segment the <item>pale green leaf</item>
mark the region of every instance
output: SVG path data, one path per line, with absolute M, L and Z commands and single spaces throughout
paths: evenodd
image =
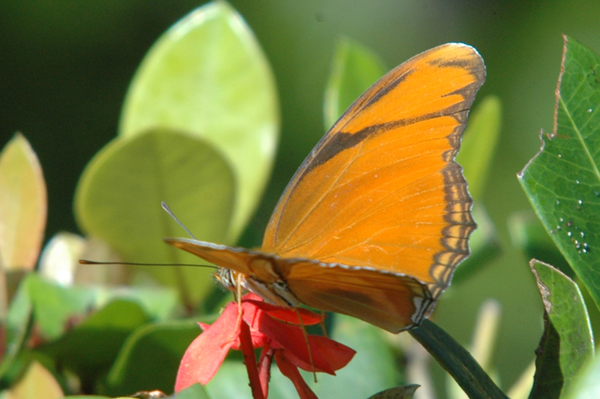
M 266 185 L 274 159 L 279 129 L 279 114 L 275 85 L 271 70 L 252 32 L 237 12 L 225 2 L 218 1 L 201 7 L 184 18 L 165 33 L 150 50 L 136 74 L 127 95 L 120 124 L 120 134 L 126 138 L 141 133 L 150 128 L 165 128 L 185 131 L 203 138 L 217 148 L 233 168 L 237 195 L 230 230 L 225 241 L 229 243 L 236 241 L 255 209 Z M 196 201 L 207 201 L 199 197 Z
M 228 164 L 212 146 L 200 138 L 182 133 L 170 132 L 163 129 L 148 132 L 127 139 L 119 137 L 105 147 L 90 163 L 84 172 L 76 193 L 75 208 L 77 219 L 82 230 L 105 241 L 120 254 L 125 261 L 150 263 L 200 263 L 198 259 L 163 243 L 162 238 L 186 234 L 161 207 L 161 201 L 165 201 L 171 209 L 197 238 L 221 243 L 226 236 L 234 199 L 234 180 Z M 173 267 L 169 268 L 144 268 L 165 283 L 177 285 L 183 290 L 182 283 L 194 301 L 202 297 L 207 286 L 212 284 L 209 274 L 210 269 Z
M 17 269 L 32 270 L 35 266 L 41 247 L 46 222 L 47 206 L 47 199 L 46 188 L 41 168 L 37 156 L 24 136 L 17 133 L 8 143 L 0 154 L 0 263 L 6 270 Z
M 469 117 L 467 128 L 465 130 L 460 150 L 456 158 L 458 163 L 463 167 L 465 177 L 469 185 L 469 190 L 475 201 L 480 200 L 486 185 L 489 179 L 489 171 L 492 164 L 500 135 L 502 111 L 501 103 L 498 97 L 489 95 L 482 100 L 478 106 L 474 109 Z

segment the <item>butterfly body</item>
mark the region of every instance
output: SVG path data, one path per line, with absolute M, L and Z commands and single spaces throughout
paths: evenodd
M 268 224 L 260 251 L 253 251 L 187 239 L 166 239 L 169 243 L 233 272 L 225 280 L 238 278 L 243 287 L 260 295 L 271 302 L 284 306 L 307 305 L 319 309 L 352 315 L 392 332 L 398 332 L 416 325 L 433 310 L 438 297 L 450 283 L 454 269 L 469 254 L 468 239 L 475 226 L 470 211 L 472 203 L 460 166 L 454 161 L 472 102 L 485 77 L 485 65 L 476 50 L 464 44 L 450 43 L 424 52 L 392 70 L 355 101 L 321 140 L 300 167 L 286 188 Z

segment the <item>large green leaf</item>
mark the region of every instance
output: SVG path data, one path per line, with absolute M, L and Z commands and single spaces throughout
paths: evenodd
M 342 37 L 337 43 L 331 71 L 326 88 L 324 104 L 324 115 L 325 127 L 327 131 L 349 106 L 367 89 L 375 82 L 384 75 L 387 70 L 380 58 L 368 49 L 349 39 Z
M 218 242 L 223 241 L 227 233 L 234 197 L 234 180 L 228 164 L 214 148 L 202 139 L 191 135 L 163 130 L 154 130 L 127 139 L 117 138 L 96 155 L 85 170 L 77 189 L 75 200 L 75 209 L 78 222 L 83 230 L 106 241 L 127 261 L 153 263 L 198 263 L 198 259 L 163 243 L 162 237 L 182 235 L 182 231 L 173 220 L 160 206 L 161 201 L 165 201 L 182 222 L 200 239 Z M 149 268 L 165 283 L 185 285 L 193 300 L 202 297 L 205 289 L 211 284 L 207 269 L 197 268 L 171 268 Z
M 550 265 L 533 260 L 529 263 L 537 281 L 544 305 L 545 330 L 536 353 L 536 372 L 530 398 L 538 398 L 549 399 L 562 397 L 562 393 L 570 390 L 577 374 L 582 367 L 594 354 L 593 338 L 589 319 L 583 298 L 576 284 L 567 276 Z
M 34 268 L 40 252 L 46 222 L 47 204 L 46 186 L 37 156 L 24 136 L 17 133 L 6 145 L 0 154 L 0 270 L 21 269 L 30 270 Z M 6 296 L 5 291 L 0 295 Z
M 274 159 L 279 127 L 279 115 L 274 78 L 266 60 L 252 32 L 236 11 L 224 1 L 218 1 L 197 9 L 177 23 L 159 39 L 146 56 L 135 76 L 127 95 L 120 124 L 120 134 L 127 138 L 155 127 L 181 130 L 202 137 L 218 149 L 232 166 L 236 179 L 236 200 L 233 217 L 227 239 L 219 239 L 230 243 L 236 240 L 254 211 L 266 184 Z M 197 197 L 199 203 L 213 199 Z
M 562 66 L 557 93 L 554 133 L 541 135 L 542 148 L 518 176 L 523 187 L 541 221 L 581 281 L 588 289 L 596 304 L 600 306 L 600 279 L 598 272 L 600 265 L 600 189 L 600 81 L 600 57 L 588 48 L 565 36 L 565 44 Z
M 106 379 L 106 392 L 112 394 L 125 394 L 138 391 L 157 389 L 166 392 L 172 392 L 175 385 L 175 379 L 180 361 L 187 347 L 202 331 L 195 322 L 180 321 L 146 325 L 137 329 L 126 341 Z

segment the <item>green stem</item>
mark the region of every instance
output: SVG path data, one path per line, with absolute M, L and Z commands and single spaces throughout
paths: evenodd
M 408 331 L 438 362 L 455 380 L 467 395 L 472 399 L 506 399 L 508 398 L 484 371 L 467 350 L 458 343 L 447 333 L 433 322 L 425 319 L 420 326 Z

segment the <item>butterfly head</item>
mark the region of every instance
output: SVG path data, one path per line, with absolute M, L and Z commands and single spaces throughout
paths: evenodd
M 251 292 L 260 296 L 267 302 L 279 306 L 287 308 L 299 306 L 301 303 L 289 289 L 288 285 L 279 277 L 265 281 L 254 276 L 248 276 L 233 270 L 227 268 L 221 267 L 215 275 L 216 279 L 227 289 L 231 291 L 239 294 L 243 291 Z

